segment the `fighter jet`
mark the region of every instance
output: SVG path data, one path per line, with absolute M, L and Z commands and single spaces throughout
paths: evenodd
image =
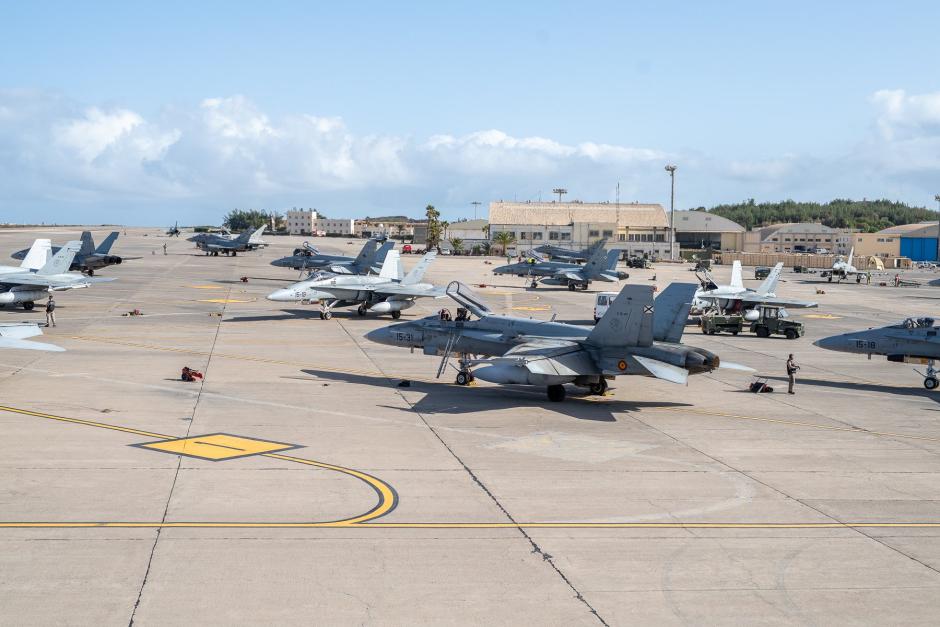
M 46 343 L 27 340 L 27 338 L 43 335 L 37 323 L 0 323 L 0 348 L 28 350 L 34 350 L 60 352 L 66 350 L 56 345 Z
M 566 394 L 564 385 L 569 383 L 589 389 L 592 394 L 605 394 L 609 380 L 622 375 L 652 376 L 676 383 L 685 383 L 689 375 L 709 372 L 722 365 L 717 355 L 705 350 L 679 344 L 696 286 L 692 284 L 671 284 L 654 302 L 652 286 L 626 285 L 596 326 L 588 327 L 494 314 L 466 285 L 452 281 L 446 292 L 460 307 L 454 321 L 441 316 L 433 316 L 374 330 L 364 336 L 371 341 L 392 346 L 423 349 L 425 354 L 443 356 L 436 376 L 443 374 L 452 355 L 459 356 L 456 384 L 466 385 L 476 378 L 495 383 L 546 386 L 549 401 L 563 401 Z M 723 364 L 734 369 L 750 369 L 734 364 Z
M 924 387 L 929 390 L 937 389 L 939 382 L 934 362 L 940 358 L 940 341 L 937 327 L 933 318 L 909 318 L 898 324 L 826 337 L 816 341 L 814 345 L 827 350 L 852 353 L 871 355 L 885 355 L 890 362 L 923 364 L 927 366 L 925 373 L 916 372 L 924 377 Z
M 47 261 L 48 252 L 52 247 L 49 239 L 36 239 L 20 266 L 0 266 L 0 305 L 21 303 L 25 310 L 33 310 L 35 301 L 47 298 L 50 292 L 72 289 L 87 288 L 93 283 L 113 281 L 114 278 L 87 277 L 80 274 L 67 272 L 82 244 L 79 240 L 69 242 Z
M 267 295 L 268 300 L 283 302 L 312 301 L 321 301 L 325 303 L 320 313 L 321 319 L 330 320 L 333 307 L 358 306 L 357 313 L 363 317 L 367 312 L 390 313 L 395 320 L 401 317 L 401 311 L 413 307 L 417 298 L 426 297 L 441 297 L 445 295 L 444 290 L 420 281 L 437 254 L 433 251 L 425 254 L 421 261 L 404 277 L 400 278 L 400 255 L 398 251 L 390 250 L 378 276 L 373 275 L 365 276 L 316 272 L 307 279 Z
M 181 231 L 178 226 L 178 221 L 176 221 L 175 224 L 167 229 L 166 234 L 170 237 L 179 237 Z
M 551 259 L 556 259 L 569 262 L 584 262 L 591 258 L 596 250 L 605 246 L 607 239 L 601 239 L 583 250 L 578 251 L 549 244 L 544 244 L 533 249 L 536 253 L 540 253 L 547 256 Z
M 628 274 L 615 270 L 619 254 L 618 250 L 605 251 L 604 247 L 597 247 L 584 265 L 547 261 L 528 260 L 523 262 L 496 267 L 493 271 L 496 275 L 509 274 L 531 279 L 531 287 L 536 288 L 540 282 L 547 285 L 567 285 L 569 290 L 574 291 L 578 286 L 586 290 L 592 280 L 611 282 L 628 278 Z
M 236 236 L 232 235 L 209 233 L 200 233 L 190 237 L 187 241 L 195 242 L 198 248 L 205 251 L 206 255 L 218 256 L 220 252 L 226 255 L 237 256 L 237 253 L 256 249 L 265 245 L 259 238 L 268 226 L 265 225 L 253 231 L 246 231 Z
M 841 256 L 838 257 L 830 270 L 821 274 L 822 277 L 827 277 L 829 282 L 832 282 L 833 277 L 837 277 L 839 282 L 851 276 L 855 276 L 856 283 L 860 283 L 863 275 L 867 273 L 858 269 L 853 265 L 854 247 L 852 247 L 847 259 Z
M 119 232 L 115 231 L 110 233 L 106 239 L 96 247 L 90 231 L 83 231 L 81 235 L 82 247 L 76 255 L 69 269 L 75 271 L 80 271 L 93 277 L 95 271 L 107 266 L 120 264 L 126 259 L 140 259 L 140 257 L 123 257 L 109 254 L 114 241 L 118 238 Z M 19 260 L 25 259 L 30 249 L 23 249 L 10 256 Z M 49 256 L 59 253 L 60 247 L 51 247 Z
M 283 257 L 272 261 L 271 265 L 282 267 L 288 267 L 298 270 L 322 270 L 338 274 L 368 274 L 372 272 L 377 272 L 384 262 L 387 254 L 394 246 L 394 242 L 385 241 L 380 248 L 376 239 L 369 239 L 363 247 L 357 257 L 321 254 L 319 250 L 304 241 L 302 248 L 295 249 L 293 256 Z
M 756 320 L 759 314 L 754 307 L 761 304 L 797 308 L 811 308 L 819 306 L 816 302 L 796 300 L 777 297 L 775 292 L 783 266 L 782 262 L 776 264 L 766 278 L 756 290 L 743 286 L 741 262 L 736 260 L 733 264 L 730 285 L 717 286 L 707 273 L 703 277 L 699 277 L 702 287 L 696 291 L 693 310 L 702 311 L 711 308 L 716 308 L 722 311 L 746 311 L 745 319 Z

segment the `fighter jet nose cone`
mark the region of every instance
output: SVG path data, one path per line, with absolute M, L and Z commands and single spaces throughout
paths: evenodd
M 265 297 L 269 300 L 279 302 L 283 302 L 287 300 L 288 293 L 287 290 L 278 290 L 271 293 Z
M 383 328 L 379 328 L 365 334 L 365 338 L 370 341 L 376 343 L 380 343 L 384 344 L 389 342 L 389 333 L 387 329 Z

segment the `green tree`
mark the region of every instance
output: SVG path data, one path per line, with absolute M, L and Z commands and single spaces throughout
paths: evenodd
M 426 208 L 427 228 L 427 246 L 429 249 L 439 246 L 442 235 L 442 225 L 440 221 L 440 212 L 436 210 L 434 206 L 429 204 Z
M 463 241 L 460 237 L 455 237 L 448 240 L 450 244 L 452 249 L 458 254 L 463 251 Z
M 785 222 L 818 222 L 833 228 L 857 229 L 866 232 L 873 232 L 893 226 L 936 219 L 936 213 L 923 207 L 913 207 L 906 204 L 885 199 L 854 201 L 850 199 L 835 199 L 826 203 L 786 201 L 757 203 L 753 198 L 740 203 L 718 205 L 707 210 L 734 221 L 749 229 Z
M 235 232 L 244 231 L 250 229 L 256 229 L 264 225 L 270 225 L 270 217 L 267 213 L 257 210 L 242 210 L 234 209 L 227 214 L 223 222 L 224 226 Z
M 493 242 L 499 250 L 501 254 L 505 254 L 508 247 L 516 242 L 514 234 L 510 232 L 501 231 L 493 234 Z

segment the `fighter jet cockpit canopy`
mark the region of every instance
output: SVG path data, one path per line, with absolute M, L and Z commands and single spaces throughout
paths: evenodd
M 324 271 L 312 271 L 305 280 L 308 281 L 318 281 L 334 277 L 335 273 Z
M 483 300 L 466 285 L 458 281 L 454 281 L 449 283 L 446 289 L 446 294 L 456 302 L 464 309 L 471 313 L 478 318 L 482 318 L 493 314 L 488 308 Z
M 929 317 L 924 317 L 920 318 L 908 318 L 898 326 L 908 329 L 932 328 L 934 326 L 935 320 Z

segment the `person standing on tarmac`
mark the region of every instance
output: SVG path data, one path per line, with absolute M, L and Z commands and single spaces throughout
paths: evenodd
M 793 354 L 790 354 L 786 364 L 786 369 L 789 381 L 788 392 L 790 394 L 795 394 L 794 390 L 795 374 L 800 368 L 795 362 Z
M 51 294 L 46 304 L 45 313 L 46 311 L 46 327 L 56 327 L 55 310 L 56 304 Z

